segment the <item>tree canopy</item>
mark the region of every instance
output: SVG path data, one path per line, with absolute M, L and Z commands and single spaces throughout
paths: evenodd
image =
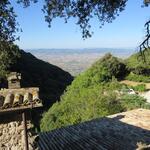
M 97 17 L 99 24 L 100 27 L 104 25 L 107 21 L 109 23 L 113 21 L 119 14 L 121 12 L 125 9 L 126 4 L 128 0 L 80 0 L 74 1 L 76 0 L 45 0 L 43 4 L 43 9 L 42 9 L 45 14 L 45 19 L 49 24 L 50 27 L 51 25 L 52 20 L 58 17 L 63 18 L 64 18 L 65 22 L 66 22 L 72 17 L 76 19 L 76 24 L 80 26 L 82 33 L 83 38 L 91 37 L 92 33 L 90 30 L 91 26 L 90 22 L 93 17 Z M 15 18 L 16 16 L 10 2 L 10 0 L 1 0 L 0 5 L 0 11 L 1 23 L 6 25 L 2 29 L 5 34 L 4 30 L 7 29 L 8 32 L 10 37 L 12 34 L 9 33 L 15 32 L 16 32 L 16 22 Z M 37 0 L 16 0 L 19 4 L 23 4 L 24 7 L 29 7 L 32 2 L 35 3 L 39 1 Z M 149 2 L 145 0 L 143 1 L 145 6 L 148 6 Z M 145 23 L 146 29 L 148 24 L 149 26 L 149 22 L 148 21 L 146 25 Z
M 15 35 L 16 32 L 18 31 L 16 19 L 16 16 L 10 2 L 6 0 L 2 0 L 1 2 L 0 0 L 0 71 L 0 77 L 5 76 L 7 68 L 14 62 L 19 55 L 19 50 L 18 46 L 14 45 L 13 42 L 18 38 Z

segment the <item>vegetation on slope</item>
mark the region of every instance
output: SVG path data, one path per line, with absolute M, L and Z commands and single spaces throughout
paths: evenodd
M 4 78 L 8 72 L 8 68 L 14 63 L 15 63 L 17 58 L 19 58 L 20 54 L 19 48 L 18 46 L 8 42 L 6 42 L 2 41 L 4 42 L 0 42 L 0 78 Z M 4 50 L 1 50 L 2 49 Z
M 139 52 L 135 54 L 134 54 L 131 56 L 126 60 L 128 69 L 130 73 L 126 78 L 126 79 L 134 81 L 143 82 L 150 82 L 150 54 L 149 50 L 148 50 L 144 52 L 144 60 L 143 57 L 142 58 L 141 53 Z
M 125 64 L 121 61 L 109 54 L 107 54 L 102 58 L 98 61 L 90 68 L 85 72 L 76 77 L 75 79 L 61 98 L 61 101 L 54 104 L 44 116 L 41 122 L 41 130 L 50 130 L 64 126 L 71 125 L 69 124 L 74 124 L 89 120 L 91 119 L 105 116 L 135 108 L 145 107 L 149 107 L 149 106 L 144 99 L 138 96 L 129 95 L 120 91 L 123 89 L 128 87 L 120 83 L 116 80 L 124 76 L 127 72 Z
M 10 71 L 16 71 L 21 73 L 22 75 L 22 80 L 23 78 L 22 85 L 24 87 L 28 87 L 32 86 L 39 87 L 40 89 L 40 93 L 42 101 L 43 99 L 43 104 L 45 109 L 49 108 L 57 99 L 58 101 L 60 97 L 64 91 L 68 84 L 69 85 L 73 79 L 73 77 L 68 73 L 64 71 L 58 67 L 43 61 L 38 59 L 31 54 L 23 51 L 20 51 L 20 56 L 16 62 L 17 63 L 13 64 L 9 70 Z

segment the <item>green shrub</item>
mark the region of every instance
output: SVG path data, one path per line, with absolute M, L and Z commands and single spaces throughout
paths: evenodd
M 126 78 L 128 80 L 139 82 L 143 82 L 147 83 L 150 82 L 150 76 L 138 75 L 131 72 Z
M 126 110 L 131 110 L 137 108 L 145 108 L 147 104 L 146 102 L 146 98 L 145 100 L 144 98 L 139 96 L 135 94 L 126 94 L 121 97 L 121 101 L 122 107 Z
M 145 55 L 144 59 L 141 55 L 141 52 L 139 52 L 130 56 L 126 61 L 126 64 L 129 71 L 130 72 L 126 78 L 127 79 L 132 81 L 143 82 L 150 82 L 150 76 L 149 78 L 150 74 L 150 51 L 148 50 L 142 52 L 144 52 L 144 57 Z
M 146 103 L 141 107 L 145 109 L 150 109 L 150 103 Z
M 0 77 L 5 78 L 7 75 L 9 71 L 10 66 L 15 63 L 20 56 L 20 51 L 18 46 L 8 42 L 1 41 L 0 44 Z
M 146 85 L 145 84 L 142 84 L 135 86 L 132 88 L 136 91 L 142 92 L 146 91 Z
M 62 96 L 61 101 L 56 103 L 50 108 L 48 112 L 45 113 L 41 122 L 41 130 L 46 131 L 61 127 L 86 121 L 96 118 L 98 118 L 128 110 L 136 108 L 140 108 L 141 106 L 145 105 L 146 101 L 138 96 L 126 95 L 120 95 L 119 91 L 124 88 L 128 88 L 118 82 L 116 78 L 123 73 L 121 69 L 120 62 L 118 59 L 109 54 L 106 55 L 106 56 L 98 61 L 90 68 L 86 71 L 75 78 L 75 79 Z
M 99 87 L 93 87 L 89 88 L 80 90 L 78 94 L 77 93 L 73 95 L 74 91 L 70 91 L 68 92 L 62 97 L 61 102 L 55 104 L 51 107 L 47 113 L 45 113 L 41 122 L 41 130 L 46 131 L 50 130 L 64 126 L 75 124 L 90 120 L 96 118 L 98 118 L 113 114 L 120 112 L 124 110 L 120 102 L 117 98 L 115 93 L 108 92 L 107 95 L 102 94 L 102 92 Z
M 141 52 L 139 52 L 135 54 L 134 54 L 131 56 L 126 60 L 127 62 L 127 67 L 130 71 L 131 72 L 132 72 L 137 75 L 141 75 L 148 76 L 150 75 L 150 52 L 149 50 L 145 50 L 147 51 L 144 51 L 145 58 L 144 58 L 141 56 Z M 145 59 L 145 62 L 144 60 Z

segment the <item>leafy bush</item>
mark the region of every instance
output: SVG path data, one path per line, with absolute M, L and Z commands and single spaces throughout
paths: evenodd
M 142 84 L 135 86 L 132 88 L 136 91 L 142 92 L 146 91 L 146 85 L 145 84 Z
M 46 131 L 65 126 L 82 122 L 96 118 L 105 116 L 123 111 L 123 109 L 119 100 L 117 100 L 116 95 L 115 93 L 107 93 L 107 95 L 103 95 L 101 90 L 99 89 L 102 87 L 93 87 L 89 88 L 80 90 L 78 95 L 72 94 L 76 91 L 72 91 L 68 92 L 62 97 L 61 102 L 55 104 L 51 107 L 47 113 L 45 113 L 43 118 L 41 122 L 41 129 L 45 131 L 46 129 Z
M 131 72 L 126 78 L 128 80 L 139 82 L 143 82 L 147 83 L 150 82 L 150 76 L 138 75 Z
M 67 91 L 62 97 L 60 102 L 55 103 L 49 110 L 47 113 L 45 113 L 41 122 L 41 128 L 43 131 L 47 131 L 69 125 L 74 124 L 80 123 L 86 121 L 96 118 L 98 118 L 117 113 L 124 111 L 131 110 L 137 108 L 145 108 L 150 109 L 150 105 L 147 103 L 145 99 L 137 95 L 126 94 L 124 95 L 119 95 L 109 87 L 113 87 L 112 82 L 108 83 L 107 84 L 106 88 L 104 85 L 95 86 L 87 88 L 84 88 L 79 90 L 71 89 L 71 91 Z M 118 82 L 119 86 L 117 87 L 121 86 Z M 110 84 L 110 86 L 108 86 L 108 84 Z
M 150 51 L 148 50 L 147 49 L 144 53 L 144 56 L 146 57 L 142 57 L 140 52 L 139 52 L 135 54 L 134 54 L 127 59 L 126 62 L 127 67 L 130 73 L 126 78 L 126 79 L 134 81 L 143 82 L 150 82 L 150 76 L 149 78 L 150 74 Z
M 146 103 L 146 99 L 144 99 L 144 98 L 139 96 L 135 94 L 126 94 L 122 96 L 121 99 L 121 103 L 123 108 L 125 108 L 125 110 L 131 110 L 137 108 L 144 108 L 148 107 L 148 104 Z
M 142 99 L 138 96 L 132 96 L 122 95 L 118 92 L 123 88 L 125 88 L 125 86 L 119 83 L 116 78 L 124 72 L 122 69 L 124 65 L 116 58 L 109 54 L 108 54 L 94 64 L 88 70 L 76 77 L 72 84 L 68 87 L 66 92 L 61 96 L 61 101 L 56 103 L 51 107 L 47 113 L 45 113 L 41 122 L 41 129 L 45 131 L 50 130 L 61 127 L 86 121 L 94 118 L 98 118 L 135 108 L 139 108 L 146 103 L 144 99 Z
M 149 75 L 150 67 L 150 53 L 148 49 L 146 52 L 145 50 L 144 57 L 141 56 L 141 52 L 139 52 L 130 56 L 127 60 L 127 65 L 129 69 L 132 69 L 130 70 L 137 74 L 145 74 L 146 76 L 147 72 Z
M 4 78 L 8 75 L 7 74 L 9 71 L 10 66 L 16 62 L 16 61 L 20 56 L 20 51 L 18 46 L 8 42 L 1 41 L 0 44 L 0 78 Z
M 146 103 L 141 107 L 145 109 L 150 109 L 150 103 Z
M 78 76 L 75 79 L 61 98 L 61 101 L 56 103 L 51 107 L 47 113 L 45 113 L 41 122 L 41 129 L 44 130 L 51 130 L 60 127 L 78 123 L 89 120 L 94 118 L 101 117 L 117 113 L 123 111 L 124 109 L 116 92 L 117 90 L 122 88 L 122 85 L 118 82 L 116 78 L 120 76 L 122 74 L 124 74 L 125 68 L 124 64 L 121 62 L 115 57 L 109 54 L 107 54 L 102 58 L 94 64 L 89 69 Z
M 111 79 L 114 75 L 115 78 L 122 78 L 127 74 L 127 70 L 126 66 L 122 60 L 118 59 L 118 58 L 113 56 L 109 53 L 107 54 L 93 65 L 91 68 L 101 72 L 101 70 L 99 69 L 102 69 L 98 67 L 101 66 L 102 66 L 102 68 L 105 68 L 108 72 L 110 76 Z

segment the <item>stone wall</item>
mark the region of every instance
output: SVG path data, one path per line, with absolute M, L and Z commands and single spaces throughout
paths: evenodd
M 23 122 L 21 120 L 21 115 L 19 116 L 17 116 L 12 120 L 10 116 L 8 117 L 6 116 L 0 116 L 0 150 L 24 150 L 24 137 Z M 28 134 L 29 150 L 33 150 L 37 149 L 35 141 L 36 135 L 33 135 L 33 133 L 31 129 L 32 127 L 31 121 L 28 121 L 27 125 L 28 127 Z M 2 118 L 3 117 L 3 120 L 1 120 Z

